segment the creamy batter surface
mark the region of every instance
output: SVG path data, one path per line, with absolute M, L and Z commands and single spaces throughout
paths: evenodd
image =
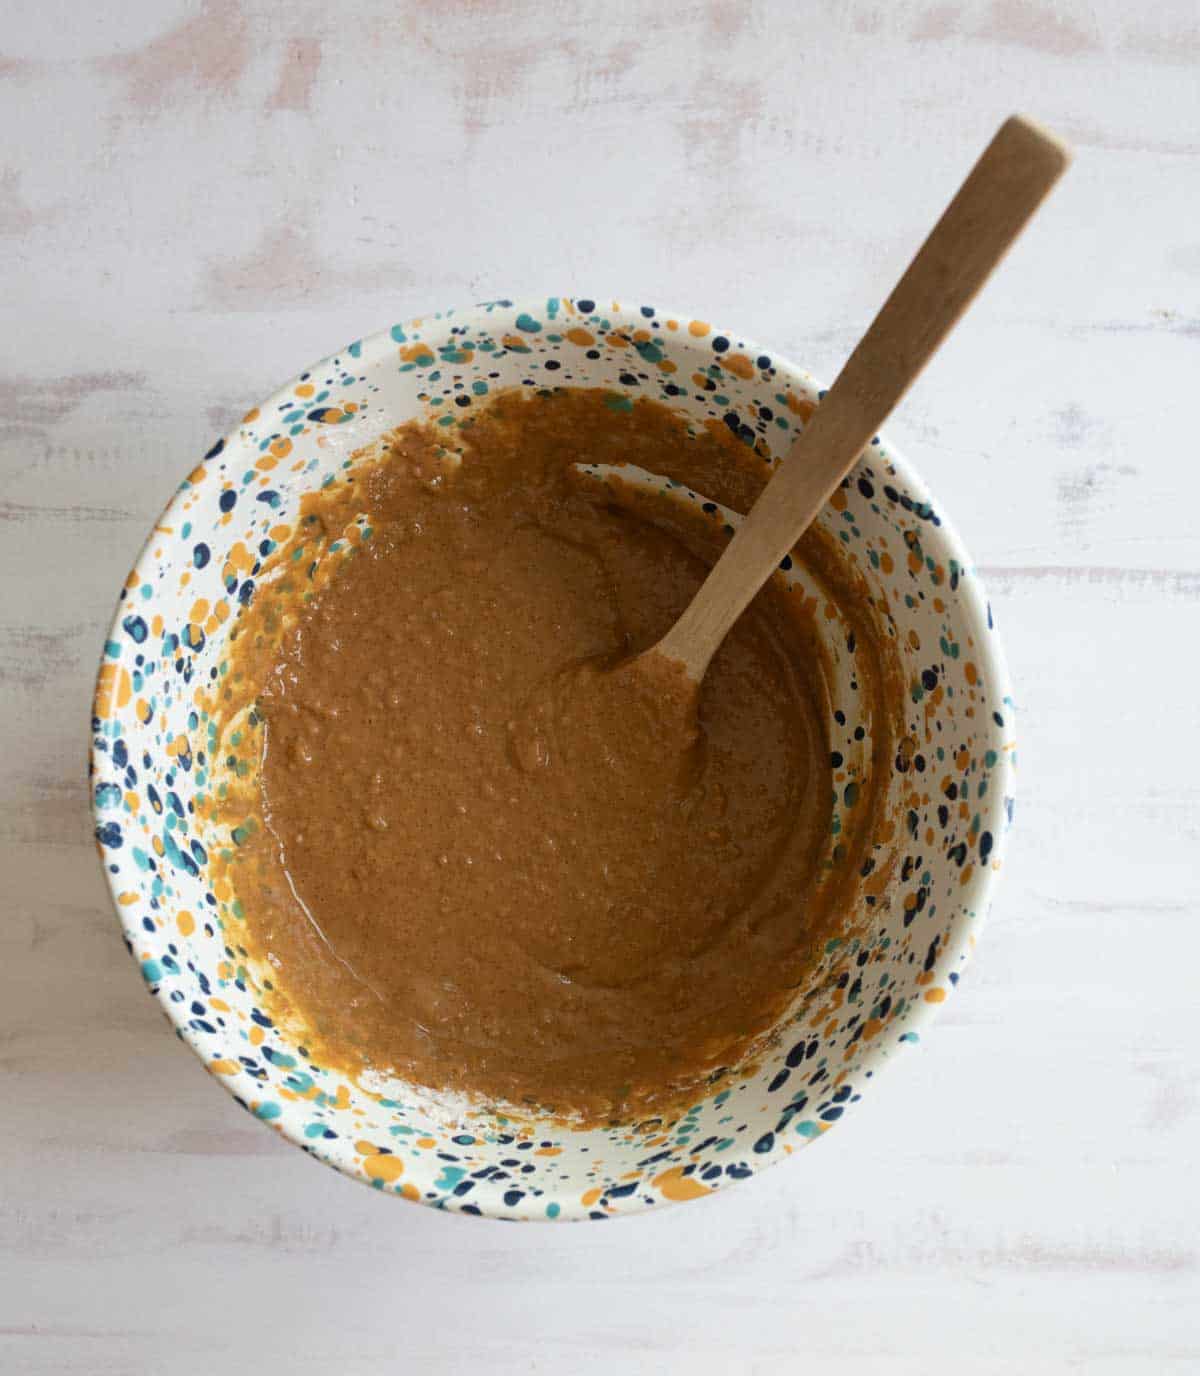
M 618 666 L 660 637 L 693 595 L 726 540 L 714 516 L 664 495 L 579 480 L 571 464 L 634 462 L 745 509 L 770 471 L 721 427 L 691 435 L 682 419 L 653 402 L 617 411 L 603 392 L 565 391 L 549 395 L 499 394 L 460 433 L 460 455 L 446 456 L 444 430 L 406 424 L 345 479 L 306 499 L 299 523 L 239 624 L 214 714 L 229 721 L 251 702 L 257 755 L 248 781 L 215 805 L 214 824 L 240 828 L 226 874 L 243 916 L 242 946 L 273 968 L 267 1002 L 323 1063 L 395 1073 L 421 1084 L 601 1122 L 665 1112 L 751 1052 L 810 976 L 827 940 L 846 928 L 882 825 L 880 781 L 895 747 L 887 731 L 888 652 L 867 592 L 843 566 L 836 543 L 814 531 L 797 548 L 855 628 L 858 690 L 879 727 L 852 827 L 830 837 L 837 757 L 831 757 L 826 663 L 816 629 L 827 609 L 774 581 L 756 598 L 713 661 L 693 713 L 683 677 L 650 683 Z

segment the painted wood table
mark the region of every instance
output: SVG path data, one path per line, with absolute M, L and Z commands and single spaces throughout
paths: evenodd
M 143 0 L 105 7 L 7 2 L 0 9 L 0 396 L 0 688 L 0 1371 L 28 1373 L 377 1372 L 756 1373 L 1200 1371 L 1200 1060 L 1196 1040 L 1200 957 L 1200 476 L 1193 417 L 1200 367 L 1200 27 L 1194 3 L 1092 3 L 592 3 Z M 84 769 L 92 677 L 118 585 L 174 483 L 247 404 L 343 341 L 423 310 L 501 295 L 572 293 L 668 305 L 736 328 L 829 378 L 991 130 L 1014 107 L 1042 117 L 1076 145 L 1077 166 L 890 429 L 956 522 L 987 579 L 1021 707 L 1020 800 L 1008 871 L 977 959 L 923 1048 L 879 1082 L 847 1125 L 799 1160 L 706 1202 L 604 1226 L 509 1228 L 389 1202 L 319 1167 L 238 1110 L 170 1034 L 125 954 L 94 854 Z

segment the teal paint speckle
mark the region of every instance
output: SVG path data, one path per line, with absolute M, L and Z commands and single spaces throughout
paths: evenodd
M 187 871 L 188 867 L 188 862 L 176 841 L 170 832 L 176 820 L 174 815 L 169 815 L 161 835 L 166 858 L 178 869 Z
M 255 1116 L 265 1121 L 273 1120 L 281 1116 L 282 1110 L 280 1105 L 273 1101 L 268 1101 L 263 1102 L 254 1109 Z
M 546 1217 L 553 1220 L 557 1218 L 561 1212 L 560 1205 L 554 1201 L 546 1205 L 545 1211 Z
M 434 1189 L 447 1192 L 453 1189 L 456 1184 L 463 1179 L 466 1174 L 465 1168 L 448 1165 L 444 1165 L 441 1173 L 434 1183 Z
M 143 978 L 149 983 L 156 983 L 162 980 L 164 974 L 162 966 L 157 960 L 151 958 L 142 961 L 140 967 Z
M 521 313 L 516 320 L 516 327 L 520 330 L 527 333 L 536 333 L 541 332 L 542 324 L 527 313 Z

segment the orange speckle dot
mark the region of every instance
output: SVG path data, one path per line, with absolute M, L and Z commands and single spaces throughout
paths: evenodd
M 371 1179 L 391 1183 L 404 1173 L 404 1164 L 402 1159 L 394 1154 L 388 1155 L 379 1154 L 367 1156 L 364 1162 L 364 1168 Z
M 590 1207 L 599 1200 L 602 1194 L 601 1188 L 597 1187 L 593 1187 L 584 1192 L 581 1198 L 581 1204 L 585 1207 Z
M 725 355 L 720 361 L 723 367 L 737 376 L 746 379 L 753 378 L 755 370 L 753 363 L 749 357 L 741 353 Z
M 260 413 L 259 408 L 255 407 L 249 410 L 243 417 L 242 423 L 247 425 L 252 423 L 259 418 Z
M 296 396 L 303 398 L 308 398 L 312 396 L 315 390 L 313 384 L 309 383 L 300 383 L 294 390 Z
M 176 916 L 176 923 L 178 930 L 182 936 L 189 936 L 195 931 L 195 922 L 192 913 L 186 910 L 180 910 Z
M 653 1184 L 667 1199 L 681 1201 L 699 1198 L 711 1192 L 710 1188 L 694 1177 L 683 1175 L 684 1167 L 676 1167 L 661 1174 L 654 1178 Z
M 229 1059 L 217 1059 L 208 1063 L 208 1068 L 212 1073 L 222 1075 L 232 1075 L 238 1073 L 240 1067 L 237 1062 Z
M 709 323 L 698 320 L 691 320 L 688 325 L 688 331 L 690 335 L 699 338 L 706 336 L 710 331 L 711 327 Z
M 938 987 L 934 987 L 926 990 L 923 997 L 925 1001 L 934 1004 L 943 1002 L 946 998 L 946 992 L 944 988 Z
M 250 1030 L 248 1035 L 251 1045 L 257 1046 L 261 1044 L 264 1038 L 264 1029 L 256 1023 Z
M 581 347 L 591 346 L 595 342 L 594 335 L 586 329 L 577 326 L 567 330 L 565 336 L 568 341 Z

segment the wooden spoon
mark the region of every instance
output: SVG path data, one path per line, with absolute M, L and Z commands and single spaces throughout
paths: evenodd
M 815 517 L 969 305 L 1070 162 L 1071 153 L 1059 139 L 1023 116 L 1012 116 L 1001 126 L 867 331 L 781 465 L 685 611 L 661 640 L 631 663 L 662 677 L 662 659 L 682 664 L 689 678 L 698 685 L 729 629 Z

